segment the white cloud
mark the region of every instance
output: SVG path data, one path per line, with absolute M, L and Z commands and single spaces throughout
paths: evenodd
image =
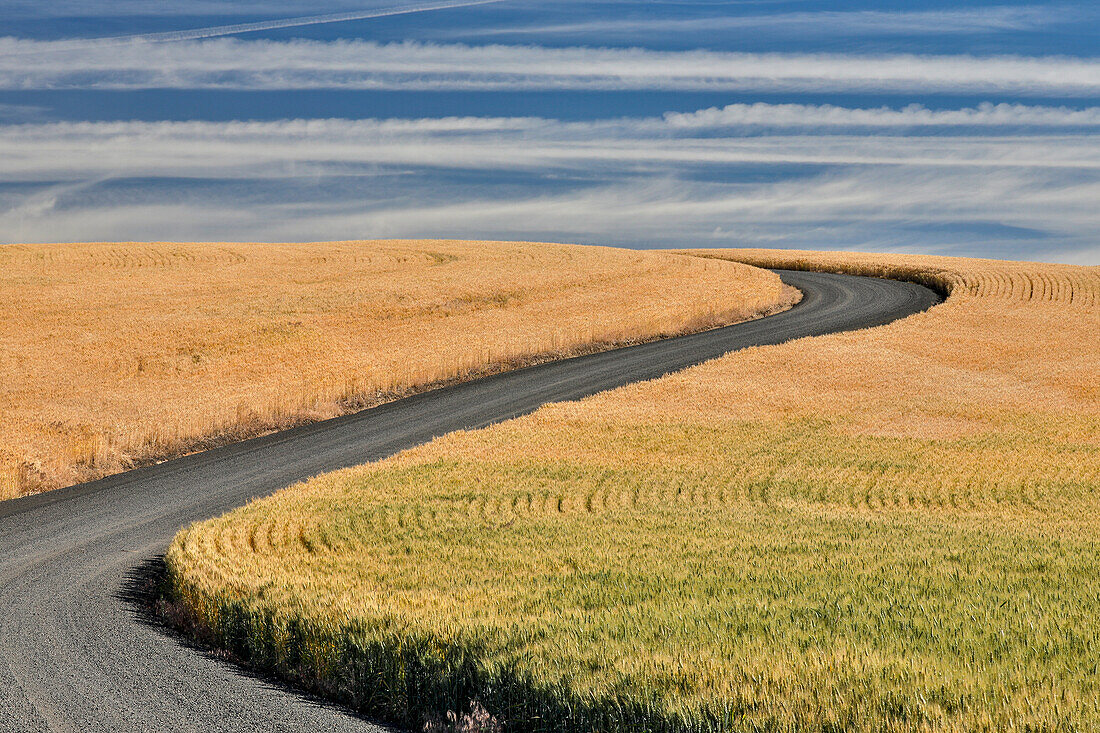
M 496 35 L 517 35 L 546 34 L 565 35 L 632 36 L 645 33 L 675 34 L 680 33 L 752 32 L 769 36 L 792 36 L 809 37 L 890 34 L 906 35 L 959 33 L 964 34 L 1037 29 L 1070 22 L 1082 22 L 1096 18 L 1096 12 L 1088 8 L 1065 5 L 1021 6 L 1004 6 L 907 11 L 882 11 L 876 10 L 781 12 L 739 15 L 730 14 L 685 18 L 642 18 L 632 17 L 602 18 L 578 22 L 497 28 L 486 32 Z
M 684 129 L 752 125 L 775 127 L 849 127 L 856 126 L 879 127 L 960 126 L 1030 126 L 1053 127 L 1100 126 L 1100 106 L 1082 109 L 1002 103 L 996 104 L 985 102 L 973 108 L 934 110 L 915 104 L 900 109 L 885 107 L 865 109 L 857 109 L 828 105 L 781 104 L 733 104 L 720 108 L 710 108 L 688 113 L 666 113 L 663 118 L 671 127 Z
M 922 108 L 858 110 L 825 106 L 751 105 L 662 118 L 573 123 L 533 118 L 450 118 L 426 120 L 295 120 L 275 122 L 58 123 L 0 126 L 0 179 L 36 190 L 32 196 L 9 195 L 0 214 L 0 238 L 6 241 L 109 239 L 211 239 L 300 240 L 380 236 L 446 236 L 551 239 L 660 246 L 758 245 L 983 252 L 1003 256 L 1095 260 L 1095 232 L 1100 230 L 1100 146 L 1091 130 L 1073 133 L 1071 127 L 1096 125 L 1097 111 L 1016 105 L 930 112 Z M 966 123 L 962 134 L 915 134 L 911 122 L 929 126 Z M 881 126 L 876 135 L 853 134 L 844 124 Z M 765 123 L 721 135 L 714 125 L 752 125 L 755 119 Z M 770 176 L 739 174 L 764 162 Z M 775 133 L 776 120 L 796 127 Z
M 436 0 L 432 2 L 410 3 L 387 7 L 293 17 L 171 31 L 148 33 L 91 40 L 107 41 L 116 43 L 140 41 L 147 42 L 175 42 L 281 29 L 379 18 L 498 3 L 503 0 Z
M 289 15 L 301 12 L 301 0 L 236 0 L 232 3 L 227 3 L 222 0 L 189 0 L 185 3 L 167 3 L 162 0 L 111 0 L 109 8 L 105 8 L 101 3 L 91 3 L 87 0 L 52 0 L 45 2 L 38 0 L 5 0 L 4 5 L 6 15 L 13 18 L 72 17 L 87 17 L 90 6 L 103 13 L 109 10 L 111 15 L 120 17 L 131 16 L 162 16 L 237 16 L 248 14 L 260 16 Z M 389 0 L 319 0 L 310 4 L 319 12 L 323 10 L 331 12 L 361 10 L 366 6 L 388 6 L 394 4 Z
M 726 186 L 666 178 L 636 179 L 563 193 L 499 196 L 472 189 L 464 196 L 446 199 L 428 178 L 419 194 L 387 207 L 367 206 L 353 196 L 313 206 L 293 201 L 245 205 L 221 193 L 200 199 L 167 195 L 155 202 L 127 203 L 111 200 L 94 207 L 56 206 L 41 218 L 10 212 L 0 213 L 0 229 L 10 241 L 189 239 L 284 241 L 384 237 L 450 237 L 524 239 L 648 246 L 765 246 L 975 253 L 1025 259 L 1056 259 L 1098 264 L 1093 233 L 1100 221 L 1094 205 L 1100 186 L 1096 181 L 1074 184 L 1048 176 L 1032 176 L 1014 170 L 980 174 L 958 171 L 917 173 L 896 169 L 845 169 L 807 179 L 743 186 Z M 1043 205 L 1027 203 L 1036 191 L 1045 193 Z
M 840 120 L 884 119 L 887 126 L 928 119 L 927 110 L 916 108 L 895 111 L 779 106 L 769 109 L 756 105 L 746 109 L 718 112 L 722 119 L 800 119 L 807 128 L 794 133 L 685 137 L 708 115 L 654 119 L 569 123 L 533 118 L 449 118 L 429 120 L 296 120 L 269 122 L 132 122 L 31 124 L 0 127 L 0 175 L 7 179 L 50 180 L 74 175 L 231 177 L 279 177 L 353 165 L 405 166 L 499 171 L 579 169 L 617 171 L 658 170 L 693 165 L 772 164 L 859 165 L 986 168 L 995 167 L 1100 170 L 1100 144 L 1089 134 L 992 134 L 973 123 L 964 135 L 850 134 L 836 128 Z M 1094 120 L 1098 112 L 1016 107 L 1002 112 L 994 108 L 987 113 L 963 111 L 932 113 L 934 119 L 984 120 L 993 128 L 1003 119 Z M 814 127 L 830 128 L 827 134 L 814 134 Z
M 431 90 L 435 89 L 496 90 L 550 89 L 803 90 L 881 90 L 1010 91 L 1035 94 L 1096 93 L 1100 88 L 1100 60 L 1062 57 L 1013 57 L 748 53 L 697 51 L 667 52 L 636 49 L 404 43 L 382 44 L 360 41 L 240 41 L 232 39 L 154 43 L 138 41 L 119 43 L 33 41 L 0 38 L 0 89 L 83 88 L 118 89 L 165 88 L 300 89 L 318 88 Z

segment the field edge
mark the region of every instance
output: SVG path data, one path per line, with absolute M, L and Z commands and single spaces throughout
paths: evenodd
M 491 360 L 460 371 L 453 375 L 389 389 L 381 389 L 333 401 L 334 413 L 318 417 L 315 409 L 302 409 L 274 417 L 261 417 L 255 414 L 241 421 L 162 449 L 155 448 L 131 457 L 121 470 L 97 467 L 94 463 L 84 467 L 79 482 L 56 485 L 35 481 L 33 473 L 17 462 L 13 465 L 0 461 L 0 503 L 65 489 L 70 489 L 168 461 L 291 429 L 353 414 L 409 397 L 499 374 L 557 361 L 680 336 L 693 334 L 758 319 L 786 311 L 800 302 L 803 294 L 795 288 L 781 282 L 781 299 L 764 307 L 745 310 L 731 309 L 708 317 L 686 314 L 682 327 L 620 338 L 600 338 L 570 346 L 521 353 Z M 17 488 L 13 494 L 4 489 L 8 484 Z
M 389 724 L 422 727 L 453 711 L 443 700 L 468 700 L 490 711 L 522 711 L 520 719 L 532 722 L 521 729 L 540 733 L 560 730 L 651 731 L 697 731 L 699 719 L 662 709 L 657 700 L 637 701 L 626 691 L 613 698 L 585 698 L 564 685 L 548 689 L 514 670 L 486 669 L 476 655 L 476 645 L 447 644 L 423 635 L 395 631 L 391 645 L 373 643 L 366 649 L 355 643 L 361 635 L 353 624 L 335 634 L 296 617 L 267 612 L 255 613 L 246 601 L 227 596 L 215 598 L 189 584 L 172 553 L 189 530 L 183 529 L 166 555 L 153 611 L 165 626 L 230 662 L 257 673 L 269 675 L 303 690 Z M 860 275 L 917 283 L 934 290 L 944 304 L 954 291 L 952 282 L 896 270 L 889 273 L 845 272 L 829 267 L 797 267 L 785 260 L 769 265 L 746 263 L 756 267 Z M 736 719 L 743 711 L 724 708 L 702 711 L 703 717 L 715 724 Z M 363 696 L 363 679 L 373 677 L 378 694 Z M 722 260 L 707 253 L 676 253 Z M 396 656 L 387 647 L 401 651 Z M 507 716 L 500 721 L 507 727 Z

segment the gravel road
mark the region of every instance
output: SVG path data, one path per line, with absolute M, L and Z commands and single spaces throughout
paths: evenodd
M 548 402 L 570 400 L 633 382 L 655 378 L 743 347 L 778 343 L 800 337 L 878 325 L 925 309 L 940 301 L 932 291 L 914 284 L 842 275 L 781 271 L 782 279 L 803 291 L 804 299 L 796 308 L 767 318 L 692 335 L 545 364 L 423 394 L 355 414 L 243 442 L 63 490 L 0 503 L 0 731 L 142 732 L 195 731 L 379 731 L 385 728 L 242 671 L 182 643 L 145 620 L 138 605 L 129 600 L 135 572 L 163 551 L 180 526 L 221 513 L 292 483 L 323 472 L 375 460 L 457 429 L 477 428 L 529 412 Z

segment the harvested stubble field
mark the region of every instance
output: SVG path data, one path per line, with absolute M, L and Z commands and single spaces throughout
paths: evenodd
M 167 555 L 173 608 L 210 639 L 244 658 L 380 716 L 409 724 L 476 698 L 511 730 L 1082 731 L 1100 727 L 1100 268 L 927 257 L 714 250 L 704 254 L 766 265 L 912 277 L 951 291 L 945 304 L 888 326 L 746 350 L 675 375 L 566 404 L 484 430 L 454 434 L 379 463 L 322 476 L 180 533 Z
M 301 244 L 179 243 L 0 245 L 0 499 L 93 479 L 149 461 L 360 408 L 439 383 L 548 358 L 732 322 L 789 306 L 791 295 L 774 275 L 742 265 L 705 263 L 668 254 L 552 244 L 436 241 L 378 241 Z

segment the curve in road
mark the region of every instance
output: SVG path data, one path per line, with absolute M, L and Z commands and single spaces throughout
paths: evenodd
M 323 472 L 376 460 L 453 430 L 477 428 L 529 412 L 548 402 L 576 399 L 628 383 L 655 378 L 745 347 L 779 343 L 801 337 L 879 325 L 931 307 L 941 299 L 930 290 L 911 283 L 831 274 L 780 271 L 784 281 L 804 291 L 798 306 L 770 317 L 701 333 L 539 365 L 423 394 L 354 414 L 239 443 L 74 487 L 0 503 L 0 732 L 71 731 L 78 733 L 98 731 L 378 731 L 382 728 L 339 708 L 294 693 L 177 642 L 149 624 L 122 598 L 129 573 L 163 552 L 179 527 L 220 513 L 295 482 Z

